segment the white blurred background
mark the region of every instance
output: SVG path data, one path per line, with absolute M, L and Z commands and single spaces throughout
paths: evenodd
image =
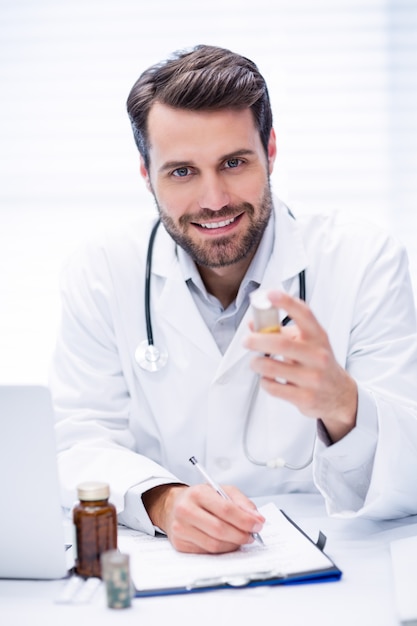
M 416 201 L 417 194 L 417 0 L 212 0 L 204 4 L 187 0 L 0 0 L 0 382 L 46 382 L 59 316 L 58 276 L 63 261 L 78 242 L 96 229 L 134 216 L 138 211 L 153 210 L 153 203 L 138 174 L 138 158 L 125 109 L 126 95 L 141 72 L 177 49 L 203 43 L 222 45 L 252 58 L 268 81 L 280 151 L 272 181 L 274 191 L 297 213 L 320 209 L 353 212 L 390 229 L 408 247 L 413 283 L 417 287 Z

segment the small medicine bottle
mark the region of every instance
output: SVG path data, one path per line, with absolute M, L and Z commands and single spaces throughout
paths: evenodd
M 106 583 L 107 607 L 115 609 L 127 608 L 131 606 L 131 599 L 133 594 L 132 584 L 130 576 L 129 561 L 129 555 L 121 553 L 115 549 L 102 554 L 101 558 L 102 574 L 102 578 Z
M 279 332 L 281 327 L 280 325 L 279 310 L 271 304 L 266 291 L 259 289 L 257 289 L 250 294 L 250 300 L 253 316 L 254 327 L 255 331 L 265 333 L 272 333 Z
M 76 573 L 83 577 L 101 577 L 101 554 L 107 551 L 117 549 L 117 518 L 115 506 L 108 501 L 110 493 L 108 484 L 100 482 L 88 482 L 78 485 L 77 490 L 79 502 L 73 509 L 73 518 L 75 529 L 77 556 L 75 566 Z

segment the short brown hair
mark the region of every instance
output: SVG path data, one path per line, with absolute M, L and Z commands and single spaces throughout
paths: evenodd
M 192 110 L 251 109 L 266 155 L 272 124 L 272 114 L 267 86 L 256 65 L 249 59 L 222 48 L 204 45 L 198 45 L 191 50 L 176 52 L 168 59 L 151 67 L 143 72 L 130 91 L 127 102 L 127 109 L 137 147 L 144 160 L 145 168 L 149 169 L 149 141 L 147 127 L 148 114 L 152 105 L 156 102 L 176 108 Z

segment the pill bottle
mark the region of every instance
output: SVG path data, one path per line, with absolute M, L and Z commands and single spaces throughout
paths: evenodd
M 109 502 L 110 489 L 108 484 L 100 482 L 85 482 L 77 486 L 79 502 L 73 509 L 73 520 L 75 528 L 75 532 L 77 555 L 75 565 L 76 573 L 83 577 L 101 577 L 101 564 L 100 560 L 101 554 L 107 551 L 117 549 L 117 518 L 115 506 Z
M 252 309 L 254 327 L 255 331 L 265 333 L 272 333 L 280 331 L 280 327 L 279 310 L 271 304 L 266 291 L 258 289 L 250 294 L 250 301 Z

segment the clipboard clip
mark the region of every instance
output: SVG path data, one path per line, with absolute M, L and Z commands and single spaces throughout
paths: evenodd
M 226 585 L 233 587 L 243 587 L 249 585 L 251 582 L 274 579 L 282 579 L 286 577 L 283 573 L 276 570 L 268 570 L 264 571 L 229 575 L 218 577 L 204 578 L 198 579 L 186 586 L 187 590 L 209 587 L 218 587 Z
M 323 551 L 327 541 L 327 538 L 325 534 L 321 531 L 319 531 L 319 533 L 317 541 L 315 545 L 316 545 L 319 550 Z

